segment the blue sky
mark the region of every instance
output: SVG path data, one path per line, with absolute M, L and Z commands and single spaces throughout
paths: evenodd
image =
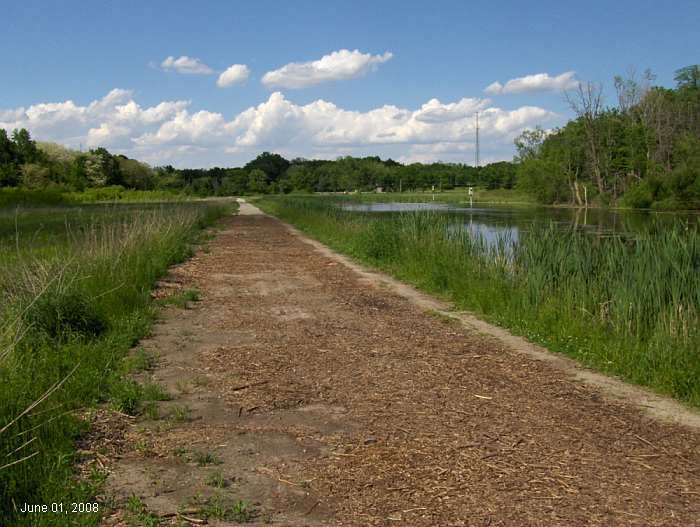
M 615 104 L 612 76 L 634 67 L 640 72 L 650 67 L 660 85 L 672 86 L 674 69 L 699 62 L 700 3 L 678 0 L 671 3 L 644 1 L 592 2 L 408 2 L 371 2 L 247 2 L 86 2 L 3 2 L 0 23 L 0 127 L 28 126 L 36 138 L 86 148 L 100 145 L 155 164 L 170 163 L 180 166 L 239 165 L 263 150 L 275 150 L 287 156 L 330 157 L 347 154 L 388 156 L 406 161 L 473 162 L 473 111 L 483 111 L 483 160 L 509 159 L 513 155 L 512 138 L 526 128 L 540 124 L 546 128 L 562 124 L 570 115 L 561 92 L 580 80 L 604 82 L 608 104 Z M 217 86 L 218 76 L 233 64 L 241 65 L 231 85 Z M 513 78 L 512 89 L 484 92 L 495 80 L 504 85 Z M 277 71 L 276 82 L 261 83 L 265 73 Z

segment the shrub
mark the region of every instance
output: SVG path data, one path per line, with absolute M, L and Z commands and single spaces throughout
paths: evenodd
M 76 291 L 53 293 L 47 292 L 37 299 L 25 313 L 25 319 L 28 324 L 37 330 L 42 332 L 52 338 L 65 339 L 74 337 L 83 338 L 93 338 L 102 334 L 107 328 L 107 323 L 104 317 L 97 313 L 87 297 Z

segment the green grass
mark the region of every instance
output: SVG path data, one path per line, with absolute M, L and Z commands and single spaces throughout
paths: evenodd
M 189 289 L 181 292 L 178 292 L 158 300 L 158 304 L 165 306 L 171 305 L 182 309 L 186 309 L 190 303 L 200 301 L 200 291 Z
M 128 499 L 126 507 L 126 519 L 130 527 L 157 527 L 164 524 L 159 516 L 149 511 L 141 499 L 137 496 L 133 495 Z
M 0 468 L 0 517 L 4 526 L 97 525 L 100 515 L 19 515 L 13 504 L 87 501 L 96 491 L 94 484 L 74 479 L 75 441 L 87 428 L 76 416 L 82 407 L 106 402 L 122 413 L 139 414 L 148 399 L 160 400 L 168 396 L 160 387 L 139 384 L 127 379 L 130 371 L 152 368 L 156 359 L 141 350 L 127 354 L 137 340 L 146 334 L 157 312 L 149 291 L 170 265 L 188 258 L 203 229 L 232 208 L 214 203 L 187 203 L 93 205 L 0 209 L 0 363 Z
M 111 187 L 90 188 L 80 192 L 68 192 L 63 195 L 68 202 L 77 203 L 114 202 L 142 202 L 165 201 L 177 201 L 189 199 L 188 195 L 168 190 L 138 190 L 126 189 L 120 186 L 109 186 Z
M 191 408 L 186 405 L 177 405 L 173 407 L 173 408 L 171 413 L 169 417 L 172 421 L 177 422 L 187 422 L 191 420 Z
M 35 206 L 58 205 L 68 203 L 69 200 L 59 190 L 35 190 L 16 188 L 0 188 L 0 207 L 15 206 Z
M 433 201 L 457 204 L 469 203 L 468 191 L 463 187 L 450 190 L 440 191 L 429 191 L 371 193 L 363 193 L 352 195 L 356 200 L 364 202 L 429 202 Z M 516 189 L 495 189 L 491 190 L 480 187 L 474 187 L 473 203 L 492 204 L 525 205 L 538 206 L 534 198 L 528 194 Z
M 437 213 L 404 213 L 381 217 L 341 210 L 332 199 L 315 198 L 269 197 L 259 202 L 259 206 L 337 249 L 430 292 L 449 298 L 458 306 L 551 349 L 572 356 L 584 364 L 669 395 L 695 406 L 700 406 L 700 235 L 697 228 L 676 224 L 639 233 L 635 239 L 602 238 L 576 231 L 563 232 L 553 226 L 536 226 L 521 235 L 520 243 L 514 247 L 505 239 L 490 247 L 484 240 L 471 237 L 466 231 L 449 228 L 450 216 Z
M 16 206 L 25 207 L 42 207 L 54 205 L 83 204 L 102 202 L 133 202 L 137 203 L 182 201 L 192 199 L 192 196 L 169 190 L 138 190 L 126 189 L 120 186 L 109 186 L 111 187 L 91 188 L 81 191 L 65 192 L 57 188 L 44 190 L 17 188 L 0 188 L 0 207 Z
M 214 471 L 207 476 L 206 483 L 209 486 L 217 488 L 225 488 L 230 484 L 223 475 L 222 471 Z
M 253 521 L 260 513 L 248 502 L 241 500 L 233 500 L 218 494 L 206 498 L 199 496 L 193 497 L 190 501 L 190 506 L 198 508 L 196 515 L 206 520 L 212 519 L 234 521 L 238 523 L 247 523 Z
M 197 451 L 193 453 L 193 460 L 196 462 L 198 466 L 215 465 L 219 465 L 223 463 L 219 457 L 215 453 L 211 452 Z

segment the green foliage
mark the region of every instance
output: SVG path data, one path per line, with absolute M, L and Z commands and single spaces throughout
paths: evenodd
M 169 398 L 160 386 L 124 380 L 125 371 L 133 367 L 150 367 L 153 359 L 136 351 L 134 362 L 122 360 L 137 339 L 145 334 L 154 316 L 150 290 L 156 280 L 166 272 L 168 266 L 187 257 L 200 229 L 231 209 L 201 202 L 152 205 L 98 205 L 0 210 L 0 358 L 0 429 L 9 425 L 0 435 L 0 465 L 20 461 L 0 471 L 0 515 L 3 525 L 48 525 L 47 520 L 31 519 L 16 514 L 14 503 L 42 503 L 88 500 L 95 487 L 72 481 L 74 443 L 85 428 L 76 411 L 90 404 L 107 401 L 117 410 L 134 415 L 148 408 L 147 401 Z M 51 516 L 51 525 L 67 525 L 71 518 Z M 40 403 L 32 412 L 24 413 L 33 403 Z M 19 449 L 29 439 L 31 444 Z
M 83 154 L 52 143 L 34 143 L 26 130 L 19 130 L 13 136 L 20 143 L 15 143 L 3 130 L 0 134 L 0 186 L 14 187 L 19 186 L 25 189 L 54 189 L 58 192 L 65 192 L 68 200 L 75 202 L 104 201 L 133 201 L 159 199 L 168 200 L 192 196 L 226 196 L 252 194 L 307 192 L 370 191 L 379 187 L 387 191 L 433 189 L 441 191 L 468 185 L 480 185 L 489 189 L 512 188 L 515 184 L 515 164 L 507 162 L 497 162 L 478 169 L 467 165 L 439 163 L 402 165 L 390 159 L 384 161 L 377 157 L 356 158 L 346 157 L 333 161 L 295 159 L 290 162 L 278 154 L 265 152 L 241 168 L 177 169 L 171 166 L 153 167 L 121 155 L 114 155 L 101 147 Z
M 168 190 L 137 190 L 127 189 L 122 186 L 117 185 L 98 188 L 88 188 L 80 192 L 69 192 L 64 194 L 66 200 L 75 203 L 114 202 L 122 201 L 127 202 L 177 201 L 183 200 L 187 196 Z
M 234 521 L 238 523 L 247 523 L 255 520 L 259 513 L 252 505 L 245 501 L 241 500 L 232 500 L 217 494 L 204 499 L 198 496 L 191 499 L 191 505 L 198 509 L 198 514 L 202 516 L 205 520 L 213 519 Z
M 0 207 L 6 207 L 10 205 L 17 206 L 28 207 L 65 204 L 69 202 L 69 198 L 59 191 L 51 190 L 32 190 L 17 188 L 0 188 Z
M 223 475 L 221 471 L 215 471 L 209 474 L 206 481 L 207 485 L 217 488 L 225 488 L 230 484 Z
M 268 190 L 268 177 L 265 172 L 259 169 L 255 168 L 250 171 L 248 178 L 248 189 L 253 193 L 266 193 Z
M 700 88 L 700 65 L 692 65 L 676 70 L 674 79 L 678 84 L 678 88 L 693 88 L 695 89 Z
M 199 466 L 214 465 L 219 465 L 223 463 L 220 459 L 216 454 L 211 452 L 206 452 L 198 451 L 194 453 L 194 460 Z
M 158 527 L 163 525 L 163 520 L 155 513 L 148 511 L 148 509 L 141 499 L 137 495 L 133 495 L 128 499 L 126 508 L 127 514 L 127 522 L 130 527 Z
M 85 293 L 70 287 L 64 288 L 50 288 L 24 310 L 24 321 L 31 330 L 33 335 L 44 334 L 53 339 L 62 340 L 73 338 L 94 338 L 99 336 L 107 330 L 107 320 L 104 316 L 95 311 L 94 306 Z
M 518 187 L 535 195 L 541 203 L 570 203 L 583 206 L 591 203 L 660 208 L 699 208 L 696 188 L 698 157 L 694 152 L 700 136 L 700 90 L 698 86 L 698 66 L 690 66 L 677 71 L 678 89 L 672 90 L 650 86 L 654 76 L 647 71 L 642 82 L 617 76 L 615 81 L 619 102 L 619 108 L 601 108 L 599 92 L 589 86 L 588 90 L 580 90 L 572 96 L 578 117 L 544 137 L 541 131 L 526 131 L 514 141 L 519 152 Z
M 283 176 L 289 167 L 289 161 L 288 161 L 278 154 L 263 152 L 254 160 L 250 162 L 244 167 L 249 173 L 255 170 L 261 170 L 265 175 L 267 180 L 274 183 Z
M 655 201 L 653 185 L 648 181 L 642 181 L 632 187 L 626 192 L 621 201 L 621 205 L 625 207 L 643 209 L 650 208 Z
M 152 370 L 156 366 L 157 361 L 155 356 L 141 347 L 140 347 L 127 357 L 125 359 L 126 372 L 139 372 Z
M 533 130 L 524 130 L 514 141 L 517 153 L 516 159 L 521 162 L 539 157 L 543 144 L 547 134 L 542 128 L 538 126 Z
M 159 305 L 172 305 L 185 310 L 191 302 L 197 302 L 200 298 L 199 290 L 190 289 L 175 293 L 158 300 Z
M 562 170 L 560 164 L 553 160 L 549 160 L 533 158 L 529 158 L 519 164 L 517 175 L 519 189 L 531 194 L 541 203 L 550 204 L 567 201 L 570 197 L 568 185 L 565 174 Z

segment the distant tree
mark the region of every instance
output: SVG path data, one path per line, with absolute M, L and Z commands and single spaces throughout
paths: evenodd
M 60 144 L 49 142 L 37 142 L 36 144 L 38 149 L 48 161 L 60 163 L 72 163 L 80 154 L 78 151 L 72 150 Z
M 534 130 L 525 130 L 515 138 L 514 142 L 517 152 L 516 158 L 515 160 L 520 162 L 537 157 L 539 154 L 547 134 L 539 125 Z
M 88 157 L 88 155 L 82 154 L 77 156 L 69 166 L 68 169 L 68 176 L 67 178 L 70 185 L 73 189 L 80 191 L 84 190 L 90 182 L 88 176 L 88 172 L 86 168 Z
M 602 135 L 600 130 L 598 118 L 603 110 L 602 84 L 589 83 L 578 83 L 576 90 L 565 93 L 567 101 L 583 124 L 585 132 L 586 155 L 588 168 L 601 195 L 605 193 L 605 185 L 601 160 L 601 145 Z
M 123 180 L 117 159 L 104 148 L 100 147 L 96 149 L 91 150 L 85 161 L 85 168 L 88 179 L 93 186 L 118 185 L 123 185 Z
M 264 172 L 267 176 L 269 182 L 274 182 L 284 175 L 290 164 L 285 158 L 278 154 L 268 152 L 264 152 L 243 167 L 248 171 L 252 171 L 254 169 L 258 169 Z
M 618 104 L 619 108 L 622 112 L 626 112 L 638 105 L 651 88 L 651 83 L 657 78 L 650 69 L 646 69 L 643 74 L 641 80 L 637 80 L 636 69 L 630 68 L 626 77 L 617 74 L 614 78 L 614 83 L 618 98 Z
M 18 164 L 38 162 L 40 155 L 35 142 L 31 138 L 29 133 L 25 128 L 13 130 L 12 139 L 15 146 L 15 151 Z
M 687 87 L 690 88 L 700 88 L 700 65 L 690 65 L 675 71 L 674 81 L 675 80 L 679 88 Z
M 15 145 L 9 138 L 5 129 L 0 128 L 0 165 L 8 164 L 12 164 L 16 163 L 17 157 L 15 149 Z
M 316 190 L 317 177 L 310 167 L 305 164 L 294 164 L 287 170 L 285 179 L 288 180 L 293 189 L 306 191 L 309 192 Z
M 154 188 L 155 186 L 153 169 L 146 164 L 124 156 L 117 156 L 117 161 L 122 182 L 125 187 L 141 190 L 146 190 Z
M 548 204 L 565 202 L 570 199 L 569 188 L 566 177 L 561 171 L 558 163 L 549 160 L 533 159 L 528 159 L 519 165 L 518 170 L 518 187 L 522 190 L 534 196 L 539 202 Z
M 147 190 L 155 187 L 155 183 L 154 179 L 155 175 L 152 169 L 147 165 L 138 161 L 122 156 L 116 156 L 122 181 L 125 187 L 141 190 Z
M 0 187 L 13 187 L 19 185 L 19 176 L 18 169 L 16 165 L 11 163 L 6 163 L 4 164 L 0 164 Z
M 250 171 L 248 175 L 248 188 L 251 192 L 256 193 L 264 193 L 268 192 L 269 187 L 268 182 L 268 178 L 265 172 L 257 168 Z
M 50 172 L 49 167 L 34 163 L 24 163 L 21 168 L 21 183 L 23 187 L 34 189 L 43 189 L 51 185 Z

